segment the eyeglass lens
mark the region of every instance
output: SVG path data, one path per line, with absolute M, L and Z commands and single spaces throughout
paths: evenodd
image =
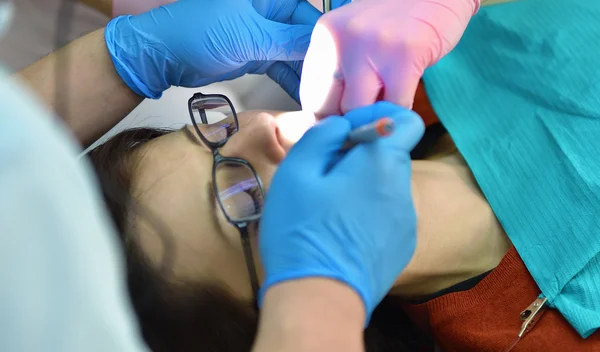
M 238 129 L 236 123 L 231 106 L 227 100 L 221 97 L 209 96 L 204 97 L 199 97 L 192 101 L 191 106 L 191 110 L 197 126 L 200 132 L 207 141 L 211 143 L 217 143 L 224 140 L 232 135 Z
M 251 168 L 245 164 L 237 162 L 225 161 L 217 163 L 215 177 L 216 187 L 217 193 L 223 209 L 231 221 L 243 221 L 247 219 L 258 215 L 262 213 L 263 203 L 263 194 L 259 182 Z

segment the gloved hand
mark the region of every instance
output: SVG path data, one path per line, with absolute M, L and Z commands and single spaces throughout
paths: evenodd
M 382 99 L 408 108 L 412 106 L 417 85 L 425 69 L 436 62 L 454 48 L 464 32 L 471 17 L 478 11 L 480 0 L 356 0 L 350 4 L 322 16 L 317 25 L 304 64 L 300 92 L 303 109 L 315 112 L 320 116 L 343 113 Z
M 415 113 L 387 102 L 380 103 L 351 111 L 345 117 L 335 116 L 329 117 L 310 129 L 292 149 L 275 174 L 265 204 L 259 238 L 259 248 L 265 272 L 265 280 L 261 289 L 259 303 L 270 287 L 281 282 L 310 277 L 323 277 L 341 281 L 356 291 L 363 300 L 368 318 L 376 306 L 387 293 L 414 253 L 416 242 L 416 217 L 411 192 L 411 163 L 409 153 L 420 139 L 424 131 L 422 119 Z M 392 118 L 397 126 L 392 136 L 369 143 L 356 146 L 340 158 L 340 149 L 352 129 L 386 116 Z
M 150 98 L 157 98 L 171 86 L 197 87 L 220 81 L 233 79 L 248 73 L 264 73 L 277 61 L 291 61 L 302 60 L 307 50 L 313 26 L 309 25 L 281 23 L 269 20 L 259 14 L 248 0 L 181 0 L 136 16 L 123 16 L 113 19 L 108 25 L 105 32 L 107 47 L 117 71 L 128 86 L 139 95 Z
M 259 14 L 270 20 L 285 23 L 291 23 L 312 25 L 316 24 L 322 13 L 305 0 L 251 0 L 254 7 Z M 273 63 L 267 70 L 266 73 L 269 77 L 280 85 L 290 96 L 300 103 L 299 88 L 300 90 L 300 79 L 302 71 L 303 61 L 281 61 Z M 332 9 L 337 8 L 351 2 L 351 0 L 332 0 Z

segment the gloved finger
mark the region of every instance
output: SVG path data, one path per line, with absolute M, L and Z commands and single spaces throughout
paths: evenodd
M 296 73 L 299 78 L 299 80 L 302 75 L 303 63 L 303 61 L 296 61 L 292 62 L 286 62 L 286 64 L 292 68 Z
M 398 166 L 399 161 L 410 162 L 410 152 L 421 139 L 425 130 L 424 124 L 421 118 L 415 112 L 397 107 L 396 112 L 387 116 L 394 120 L 395 126 L 394 133 L 390 136 L 368 143 L 360 144 L 354 147 L 338 162 L 331 172 L 334 174 L 345 174 L 355 172 L 357 167 L 366 167 L 375 162 L 377 167 L 388 167 L 393 170 Z M 381 172 L 375 166 L 372 171 L 377 172 Z
M 345 88 L 345 81 L 338 69 L 333 72 L 328 72 L 325 65 L 320 65 L 318 60 L 306 60 L 305 58 L 300 84 L 300 97 L 303 110 L 313 112 L 318 120 L 334 115 L 343 115 L 340 104 Z
M 292 24 L 296 24 L 315 25 L 322 14 L 321 12 L 306 0 L 301 0 L 293 13 L 290 20 Z
M 344 90 L 340 105 L 342 113 L 344 114 L 351 110 L 375 103 L 383 85 L 379 77 L 372 64 L 366 59 L 351 60 L 344 68 L 344 77 L 345 83 Z
M 304 61 L 287 61 L 283 63 L 285 64 L 291 68 L 296 74 L 299 77 L 301 77 L 303 62 Z
M 340 105 L 341 100 L 345 87 L 345 82 L 343 78 L 339 77 L 333 77 L 327 91 L 323 92 L 314 92 L 319 94 L 322 98 L 322 103 L 320 107 L 315 110 L 311 110 L 315 113 L 315 117 L 319 120 L 327 117 L 333 115 L 341 115 L 342 113 Z M 301 83 L 302 86 L 302 80 Z
M 381 118 L 386 117 L 392 118 L 394 122 L 394 133 L 390 136 L 379 139 L 382 141 L 399 140 L 391 142 L 396 146 L 408 151 L 412 150 L 421 139 L 424 132 L 424 124 L 421 117 L 417 113 L 413 111 L 386 101 L 383 101 L 369 106 L 353 110 L 343 117 L 350 122 L 352 130 L 366 124 L 374 122 Z
M 352 2 L 352 0 L 332 0 L 332 9 L 336 9 L 340 7 L 348 4 Z
M 299 103 L 300 101 L 299 91 L 300 87 L 300 78 L 296 72 L 291 66 L 284 62 L 276 62 L 270 66 L 266 73 L 271 79 L 277 83 L 294 99 Z
M 350 111 L 346 114 L 344 116 L 350 123 L 353 129 L 376 121 L 381 118 L 396 115 L 401 111 L 409 112 L 407 110 L 389 102 L 383 101 L 371 105 L 355 109 Z
M 303 60 L 309 47 L 310 41 L 314 26 L 310 25 L 298 25 L 286 24 L 268 20 L 257 14 L 256 24 L 259 28 L 252 28 L 250 32 L 262 33 L 263 35 L 252 34 L 254 50 L 248 53 L 246 59 L 249 61 L 292 61 Z
M 386 72 L 382 74 L 384 86 L 384 100 L 391 102 L 409 109 L 412 109 L 417 88 L 420 80 L 423 74 L 423 71 L 415 68 L 411 69 L 410 66 L 397 65 L 397 66 L 390 69 L 391 72 Z
M 351 129 L 350 123 L 345 118 L 338 116 L 332 116 L 323 120 L 307 131 L 305 135 L 294 145 L 282 163 L 281 168 L 287 167 L 286 165 L 293 163 L 294 170 L 302 170 L 306 178 L 315 177 L 320 177 L 324 175 L 332 164 L 339 156 L 339 152 L 346 140 L 347 136 Z
M 321 118 L 325 116 L 336 115 L 340 114 L 340 100 L 343 94 L 344 84 L 343 76 L 340 74 L 339 65 L 336 52 L 336 45 L 333 37 L 327 26 L 318 23 L 315 27 L 310 45 L 302 69 L 302 73 L 300 85 L 300 97 L 303 110 L 312 112 L 316 114 L 317 118 Z
M 393 119 L 395 126 L 394 133 L 387 137 L 380 139 L 382 145 L 400 151 L 410 152 L 422 138 L 425 130 L 424 122 L 421 117 L 414 111 L 398 106 L 396 106 L 396 111 L 389 114 L 389 115 L 385 113 L 389 107 L 385 105 L 387 102 L 378 103 L 378 108 L 375 112 L 380 115 L 387 115 Z

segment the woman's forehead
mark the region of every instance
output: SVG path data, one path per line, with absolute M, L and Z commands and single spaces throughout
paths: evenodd
M 147 197 L 162 197 L 171 192 L 180 193 L 190 187 L 196 188 L 209 182 L 211 177 L 212 155 L 203 148 L 189 140 L 183 131 L 177 131 L 158 138 L 145 145 L 137 151 L 133 161 L 132 188 L 134 194 L 143 194 Z
M 134 162 L 134 173 L 131 186 L 132 194 L 144 209 L 146 209 L 168 227 L 169 231 L 174 235 L 177 242 L 185 241 L 190 231 L 197 227 L 199 221 L 204 223 L 203 227 L 207 229 L 211 208 L 208 189 L 211 178 L 212 155 L 203 151 L 199 146 L 195 145 L 184 136 L 182 131 L 177 131 L 158 138 L 143 146 L 138 152 L 137 158 Z M 143 217 L 134 216 L 133 222 L 145 235 L 156 231 Z M 150 239 L 143 247 L 154 252 L 159 251 L 160 246 L 152 241 L 157 236 L 142 236 Z M 179 234 L 186 234 L 181 239 Z

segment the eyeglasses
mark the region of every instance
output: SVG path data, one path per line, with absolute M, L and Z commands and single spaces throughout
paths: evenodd
M 239 129 L 238 118 L 232 103 L 226 96 L 217 94 L 206 95 L 201 93 L 196 93 L 188 100 L 188 107 L 193 126 L 199 137 L 213 152 L 214 159 L 212 173 L 213 189 L 219 205 L 226 218 L 240 233 L 243 250 L 248 271 L 255 304 L 259 287 L 257 274 L 248 233 L 248 224 L 261 218 L 264 201 L 264 190 L 261 182 L 256 172 L 249 162 L 243 159 L 226 157 L 221 156 L 218 151 Z

